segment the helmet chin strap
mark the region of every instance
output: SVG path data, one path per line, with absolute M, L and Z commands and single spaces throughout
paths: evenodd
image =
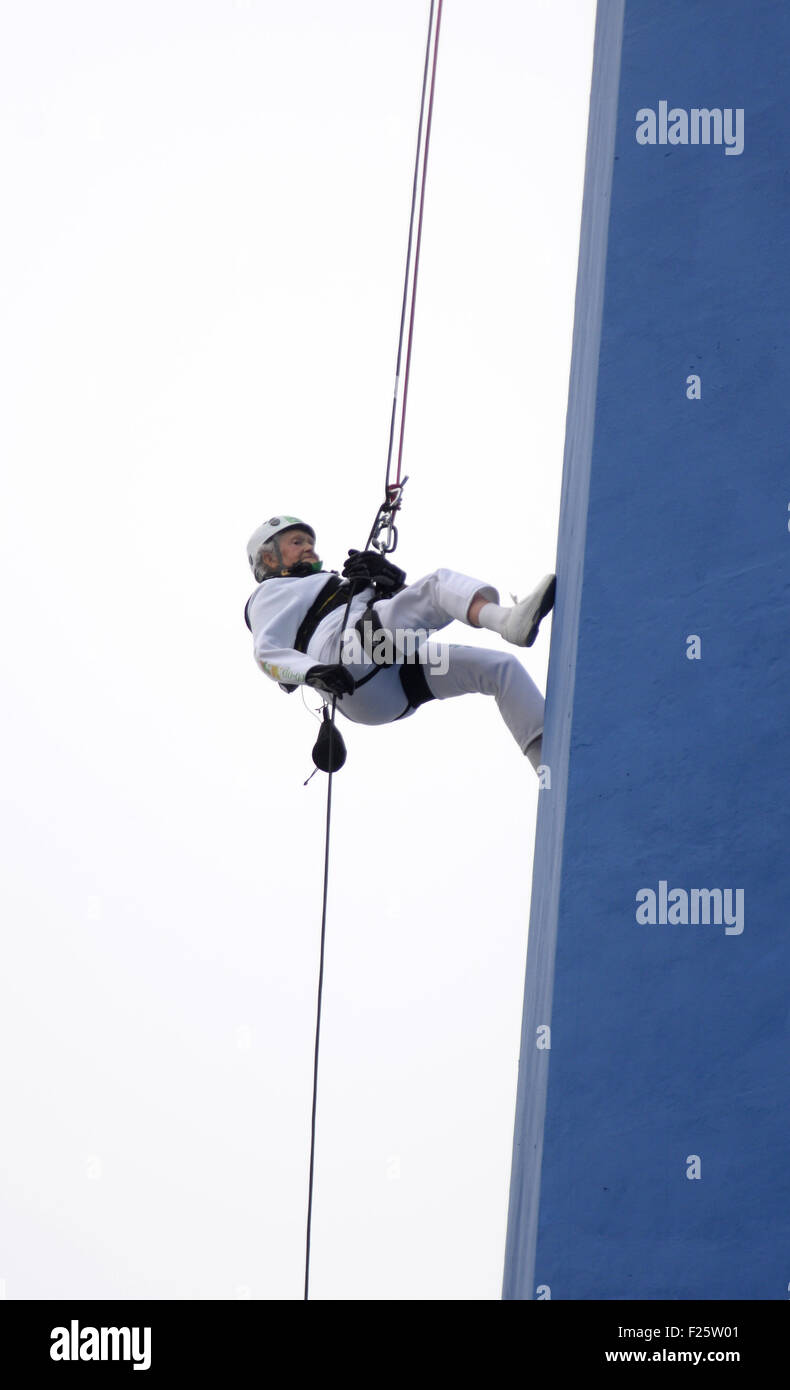
M 306 577 L 314 573 L 320 572 L 323 565 L 323 561 L 312 561 L 314 562 L 300 561 L 289 570 L 285 569 L 281 571 L 282 576 L 287 577 Z

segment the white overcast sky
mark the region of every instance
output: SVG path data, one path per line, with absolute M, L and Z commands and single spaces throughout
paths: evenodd
M 0 1290 L 8 1298 L 296 1299 L 301 1298 L 326 778 L 304 784 L 317 725 L 298 694 L 286 698 L 255 666 L 241 611 L 252 586 L 243 547 L 254 526 L 281 509 L 313 522 L 327 569 L 363 543 L 382 493 L 428 0 L 5 0 L 0 11 L 0 169 L 2 173 L 2 408 L 3 964 L 0 1006 L 3 1123 Z M 501 1288 L 538 781 L 487 698 L 463 697 L 382 729 L 343 725 L 349 762 L 335 779 L 311 1290 L 314 1299 L 499 1299 Z M 404 461 L 409 476 L 396 559 L 413 578 L 444 564 L 522 595 L 554 565 L 592 53 L 595 0 L 446 0 L 442 25 Z M 544 689 L 550 624 L 523 661 Z M 454 624 L 447 638 L 490 645 L 499 639 Z

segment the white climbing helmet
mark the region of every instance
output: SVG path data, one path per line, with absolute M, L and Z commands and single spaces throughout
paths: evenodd
M 266 572 L 258 562 L 262 548 L 276 536 L 285 531 L 297 527 L 303 529 L 309 533 L 315 542 L 316 534 L 313 528 L 298 517 L 282 514 L 278 514 L 271 517 L 255 530 L 247 544 L 247 551 L 248 559 L 256 581 L 260 583 L 265 579 Z

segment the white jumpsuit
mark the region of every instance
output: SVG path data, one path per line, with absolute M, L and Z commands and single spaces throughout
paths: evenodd
M 472 646 L 432 643 L 429 635 L 456 619 L 466 623 L 470 601 L 479 592 L 490 602 L 500 602 L 497 590 L 481 580 L 441 568 L 409 585 L 389 599 L 376 599 L 372 586 L 361 590 L 352 600 L 346 635 L 373 601 L 377 618 L 396 650 L 403 650 L 402 633 L 422 634 L 416 646 L 430 693 L 438 700 L 475 692 L 493 696 L 503 719 L 522 752 L 543 730 L 544 699 L 515 653 Z M 306 655 L 293 648 L 299 626 L 329 577 L 324 571 L 301 578 L 285 577 L 269 578 L 256 589 L 247 605 L 247 618 L 253 635 L 255 659 L 266 674 L 286 688 L 300 684 L 313 665 L 335 663 L 344 658 L 343 622 L 346 605 L 336 609 L 321 621 L 309 641 Z M 337 709 L 351 721 L 371 725 L 386 723 L 413 712 L 401 684 L 399 666 L 383 666 L 351 696 L 338 697 Z M 359 681 L 377 665 L 357 646 L 358 661 L 343 660 L 354 679 Z

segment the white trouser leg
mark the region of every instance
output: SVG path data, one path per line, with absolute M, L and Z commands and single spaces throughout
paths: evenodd
M 523 753 L 532 740 L 542 733 L 544 716 L 544 699 L 528 672 L 514 654 L 476 647 L 451 644 L 445 645 L 429 642 L 423 648 L 423 669 L 430 689 L 438 700 L 468 693 L 480 693 L 494 697 L 502 717 Z
M 498 590 L 480 580 L 446 569 L 440 569 L 423 577 L 388 599 L 375 599 L 372 588 L 367 591 L 369 596 L 353 598 L 344 637 L 353 639 L 347 651 L 341 634 L 345 612 L 339 608 L 321 622 L 308 643 L 308 654 L 318 662 L 335 662 L 342 659 L 349 667 L 355 679 L 359 679 L 370 664 L 357 639 L 353 637 L 355 625 L 372 602 L 378 623 L 389 639 L 388 655 L 405 654 L 412 659 L 415 651 L 429 635 L 455 620 L 466 622 L 471 601 L 479 592 L 491 603 L 498 602 Z M 408 634 L 407 640 L 399 640 L 399 634 Z
M 542 732 L 544 699 L 516 655 L 483 648 L 419 641 L 420 661 L 432 694 L 439 700 L 473 692 L 493 696 L 504 720 L 523 753 L 530 742 Z M 455 620 L 466 622 L 470 603 L 477 593 L 493 604 L 499 602 L 498 590 L 481 580 L 441 568 L 420 579 L 389 599 L 374 601 L 376 617 L 397 650 L 401 650 L 398 633 L 427 635 Z M 338 699 L 337 710 L 356 723 L 375 724 L 393 721 L 406 709 L 406 703 L 396 667 L 382 670 L 352 696 Z M 311 640 L 307 651 L 319 661 L 338 661 L 341 612 L 326 621 Z M 372 662 L 366 658 L 359 664 L 348 664 L 352 675 L 359 680 L 372 669 Z M 352 627 L 365 607 L 356 599 L 348 626 Z M 413 658 L 414 644 L 407 644 Z
M 390 599 L 376 600 L 374 605 L 376 614 L 381 624 L 395 641 L 396 630 L 434 632 L 455 620 L 466 622 L 470 603 L 478 592 L 491 602 L 498 602 L 499 595 L 496 589 L 480 580 L 448 569 L 438 569 L 411 584 Z

